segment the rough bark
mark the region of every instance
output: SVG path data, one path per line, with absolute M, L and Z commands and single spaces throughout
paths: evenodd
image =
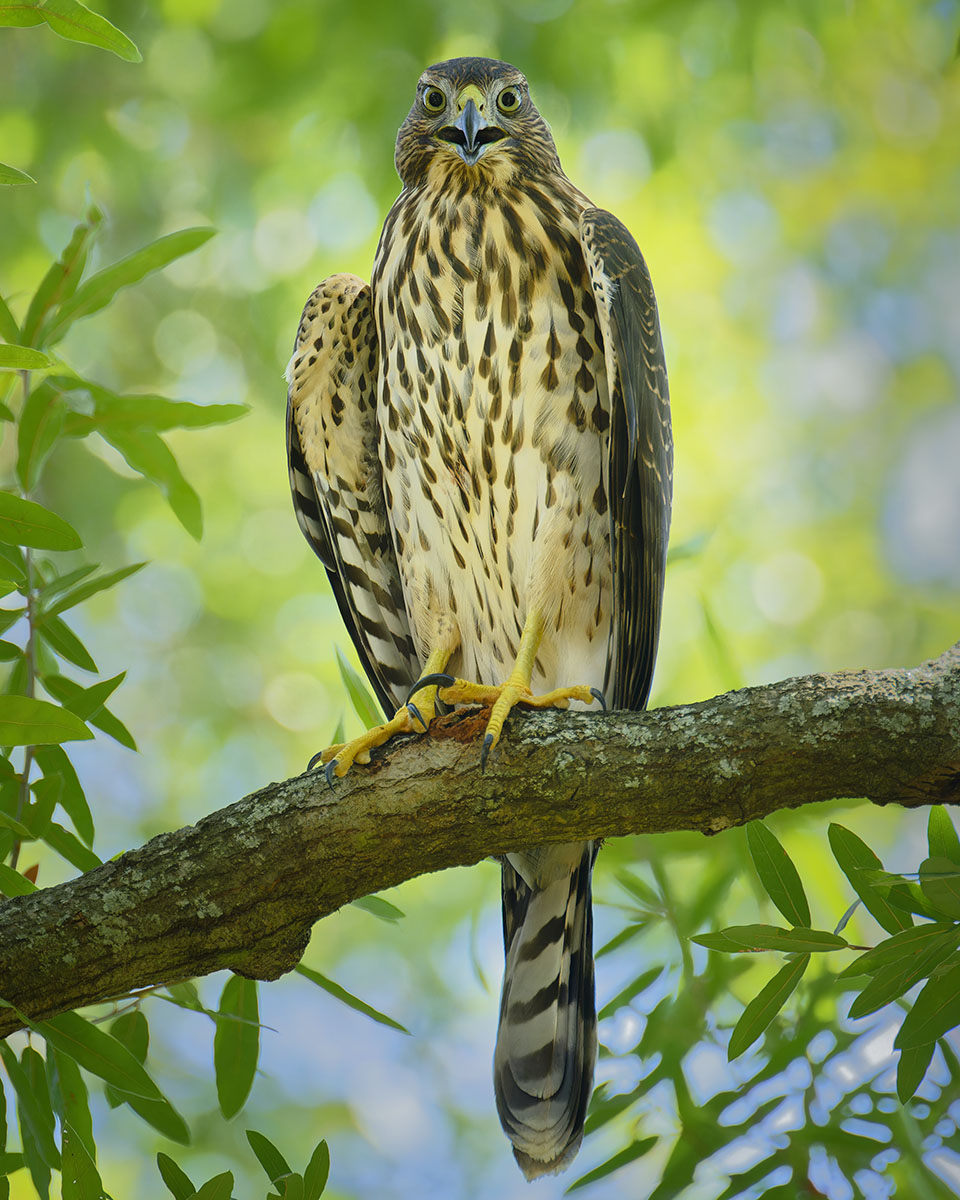
M 395 742 L 330 790 L 319 772 L 271 785 L 190 826 L 164 835 L 70 882 L 0 903 L 0 996 L 34 1019 L 135 990 L 227 968 L 258 979 L 274 979 L 297 965 L 315 921 L 353 899 L 428 872 L 543 842 L 691 829 L 711 834 L 781 809 L 842 797 L 908 806 L 960 802 L 960 642 L 937 659 L 912 669 L 821 674 L 732 692 L 701 703 L 638 713 L 531 712 L 515 715 L 485 774 L 479 771 L 479 738 L 486 714 L 458 712 L 441 719 L 427 735 Z M 20 1025 L 13 1010 L 0 1009 L 0 1037 Z

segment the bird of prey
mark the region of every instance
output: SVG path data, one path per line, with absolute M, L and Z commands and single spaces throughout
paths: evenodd
M 397 139 L 395 162 L 403 187 L 385 221 L 369 284 L 348 273 L 327 277 L 306 301 L 288 373 L 287 443 L 291 487 L 300 528 L 326 568 L 340 611 L 387 719 L 383 725 L 322 755 L 330 782 L 397 733 L 423 730 L 443 703 L 491 706 L 480 756 L 485 764 L 513 706 L 586 705 L 605 694 L 616 708 L 641 709 L 648 699 L 658 640 L 672 489 L 672 444 L 666 375 L 655 296 L 641 251 L 623 223 L 591 202 L 563 173 L 551 132 L 535 106 L 523 73 L 502 61 L 460 57 L 426 69 Z M 579 1150 L 597 1055 L 590 884 L 597 843 L 549 844 L 508 854 L 502 860 L 503 926 L 506 958 L 494 1068 L 496 1102 L 502 1123 L 527 1178 L 563 1170 Z

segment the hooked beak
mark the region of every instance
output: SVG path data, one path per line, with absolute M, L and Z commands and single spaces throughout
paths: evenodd
M 466 102 L 454 123 L 441 129 L 436 136 L 454 145 L 458 154 L 467 165 L 474 165 L 484 152 L 488 144 L 506 137 L 504 131 L 486 121 L 472 97 Z

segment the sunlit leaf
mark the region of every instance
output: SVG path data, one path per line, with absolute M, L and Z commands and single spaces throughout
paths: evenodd
M 925 1076 L 936 1048 L 936 1041 L 931 1042 L 900 1050 L 897 1072 L 897 1095 L 903 1105 L 916 1093 Z
M 942 974 L 930 979 L 918 995 L 911 1009 L 906 1015 L 894 1043 L 896 1049 L 916 1048 L 937 1039 L 960 1023 L 960 963 L 956 963 Z
M 918 883 L 912 880 L 901 879 L 898 884 L 887 888 L 886 895 L 892 907 L 896 910 L 921 916 L 933 921 L 942 920 L 945 914 L 938 910 L 928 899 Z
M 766 1030 L 797 986 L 809 962 L 810 956 L 805 954 L 786 963 L 745 1008 L 732 1033 L 728 1046 L 728 1060 L 733 1060 L 749 1048 Z
M 746 828 L 747 844 L 760 880 L 768 895 L 783 916 L 795 926 L 809 927 L 811 919 L 809 905 L 796 867 L 774 834 L 760 821 L 749 822 Z
M 865 987 L 851 1005 L 848 1014 L 850 1018 L 859 1018 L 878 1010 L 902 995 L 922 979 L 926 978 L 960 946 L 960 926 L 956 926 L 924 945 L 922 951 L 915 955 L 906 955 L 901 960 L 888 962 Z
M 326 1140 L 321 1140 L 315 1148 L 303 1177 L 303 1200 L 319 1200 L 325 1189 L 329 1174 L 330 1160 L 329 1151 Z
M 157 1155 L 157 1165 L 164 1183 L 170 1193 L 174 1196 L 175 1200 L 188 1200 L 195 1195 L 196 1189 L 185 1172 L 174 1160 L 160 1151 Z
M 17 871 L 4 863 L 0 863 L 0 892 L 9 897 L 29 894 L 37 890 L 36 885 Z
M 202 517 L 199 496 L 184 477 L 172 452 L 159 436 L 148 432 L 112 430 L 103 431 L 103 436 L 123 456 L 129 467 L 160 488 L 178 519 L 187 531 L 199 541 L 202 534 Z
M 19 839 L 30 839 L 34 836 L 32 831 L 15 818 L 4 812 L 0 811 L 0 826 L 10 829 Z
M 84 269 L 90 249 L 102 225 L 103 215 L 96 206 L 90 206 L 83 220 L 74 227 L 70 240 L 57 261 L 48 269 L 30 302 L 23 324 L 22 339 L 24 343 L 33 346 L 37 345 L 40 328 L 49 311 L 67 300 L 75 293 Z
M 98 576 L 87 579 L 58 598 L 47 610 L 54 614 L 59 614 L 80 603 L 101 591 L 108 589 L 137 572 L 147 565 L 145 562 L 138 562 Z
M 279 1151 L 266 1136 L 254 1130 L 246 1130 L 246 1137 L 258 1161 L 270 1180 L 274 1184 L 283 1176 L 292 1173 L 291 1169 Z
M 62 1129 L 62 1200 L 102 1200 L 106 1197 L 100 1176 L 95 1164 L 81 1138 L 67 1122 Z
M 875 971 L 892 963 L 898 963 L 921 956 L 930 945 L 949 935 L 960 927 L 950 922 L 941 921 L 911 927 L 892 936 L 861 955 L 845 968 L 838 977 L 842 979 Z
M 940 805 L 935 805 L 930 808 L 928 819 L 928 838 L 929 854 L 931 858 L 946 858 L 956 865 L 960 866 L 960 838 L 946 809 Z
M 647 930 L 648 922 L 638 922 L 629 924 L 603 945 L 595 951 L 594 957 L 597 959 L 615 951 Z
M 383 718 L 376 701 L 365 683 L 354 669 L 347 661 L 337 646 L 336 653 L 339 670 L 350 699 L 356 713 L 368 729 L 382 723 Z
M 928 901 L 942 915 L 956 919 L 960 917 L 960 867 L 947 858 L 938 856 L 926 859 L 920 866 L 919 870 L 921 890 Z
M 379 895 L 370 895 L 356 899 L 350 903 L 355 906 L 388 923 L 396 923 L 405 916 L 402 910 Z
M 47 457 L 55 444 L 63 425 L 65 407 L 61 399 L 54 390 L 44 383 L 30 393 L 21 411 L 18 427 L 18 446 L 17 475 L 23 489 L 27 492 L 34 487 Z
M 69 690 L 65 696 L 58 694 L 58 699 L 62 699 L 64 706 L 85 721 L 90 720 L 103 709 L 105 703 L 125 678 L 126 672 L 122 672 L 117 675 L 86 688 L 79 687 L 76 691 Z M 52 677 L 46 676 L 44 680 L 45 687 Z
M 294 969 L 300 974 L 352 1009 L 365 1015 L 379 1023 L 408 1034 L 410 1032 L 403 1025 L 353 995 L 336 983 L 320 973 L 301 964 Z
M 779 950 L 789 952 L 824 952 L 842 949 L 848 945 L 845 939 L 830 932 L 800 928 L 785 929 L 778 927 L 757 924 L 729 927 L 715 934 L 697 935 L 692 940 L 711 949 L 721 949 L 729 951 L 760 950 Z
M 35 370 L 43 369 L 52 365 L 50 359 L 44 354 L 34 349 L 19 345 L 0 343 L 0 370 L 8 371 Z
M 256 1072 L 260 1049 L 258 995 L 257 982 L 234 974 L 227 980 L 220 999 L 219 1014 L 214 1041 L 214 1062 L 219 1106 L 224 1117 L 229 1120 L 242 1109 L 250 1093 Z
M 239 404 L 200 404 L 172 399 L 154 394 L 119 394 L 90 380 L 58 375 L 49 377 L 48 382 L 76 404 L 76 397 L 85 399 L 84 411 L 75 412 L 68 423 L 67 433 L 71 436 L 83 436 L 93 431 L 146 432 L 161 433 L 174 429 L 198 429 L 230 423 L 245 415 L 249 410 L 247 406 Z
M 40 505 L 7 492 L 0 491 L 0 540 L 12 545 L 54 550 L 71 550 L 80 548 L 82 543 L 76 531 L 59 516 Z
M 639 876 L 633 873 L 625 871 L 619 871 L 616 876 L 617 882 L 637 900 L 646 907 L 657 912 L 663 911 L 663 898 L 644 880 Z
M 598 1012 L 597 1016 L 600 1021 L 614 1014 L 619 1008 L 628 1003 L 643 991 L 662 974 L 663 968 L 658 964 L 643 973 L 624 988 Z
M 35 183 L 36 181 L 32 176 L 16 168 L 4 163 L 0 163 L 0 185 L 5 186 L 14 186 Z M 0 24 L 5 23 L 0 20 Z
M 118 291 L 139 282 L 148 275 L 165 267 L 178 258 L 193 251 L 210 239 L 216 231 L 209 228 L 190 228 L 166 235 L 89 277 L 77 289 L 73 297 L 59 308 L 45 334 L 44 343 L 51 344 L 60 339 L 73 322 L 101 310 L 112 301 Z
M 657 1143 L 659 1139 L 655 1137 L 648 1137 L 635 1141 L 629 1146 L 614 1155 L 603 1164 L 580 1177 L 566 1189 L 566 1193 L 571 1193 L 608 1175 L 648 1153 Z
M 128 62 L 138 63 L 143 59 L 135 44 L 106 18 L 92 11 L 77 0 L 43 0 L 38 11 L 51 29 L 64 39 L 87 44 L 107 50 Z
M 58 705 L 24 696 L 4 695 L 0 697 L 0 746 L 18 746 L 56 743 L 90 739 L 93 735 L 79 718 Z
M 0 337 L 7 342 L 16 344 L 20 342 L 20 331 L 17 323 L 9 307 L 4 299 L 0 296 Z
M 839 866 L 868 910 L 887 932 L 895 933 L 912 925 L 910 917 L 891 903 L 886 893 L 863 880 L 861 873 L 864 869 L 882 869 L 882 863 L 869 847 L 853 832 L 838 824 L 830 823 L 828 834 L 831 848 Z
M 42 676 L 45 688 L 67 705 L 78 703 L 82 708 L 86 702 L 87 691 L 93 691 L 96 698 L 96 688 L 102 688 L 103 684 L 94 685 L 94 689 L 84 689 L 74 681 L 64 676 L 56 674 Z M 88 719 L 89 723 L 100 729 L 129 749 L 136 751 L 136 743 L 124 724 L 103 704 L 101 698 L 99 705 Z M 113 683 L 112 679 L 102 683 Z
M 195 1200 L 231 1200 L 234 1178 L 232 1172 L 224 1172 L 205 1182 L 197 1191 L 195 1195 Z

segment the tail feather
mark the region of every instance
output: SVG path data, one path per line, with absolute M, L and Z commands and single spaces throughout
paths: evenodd
M 551 872 L 549 852 L 534 872 L 519 872 L 514 856 L 503 864 L 503 903 L 506 962 L 494 1070 L 497 1106 L 503 1128 L 513 1143 L 517 1160 L 528 1179 L 564 1169 L 578 1152 L 591 1090 L 596 1049 L 596 1024 L 592 948 L 591 873 L 596 848 L 590 843 L 563 849 L 579 851 L 579 860 Z

